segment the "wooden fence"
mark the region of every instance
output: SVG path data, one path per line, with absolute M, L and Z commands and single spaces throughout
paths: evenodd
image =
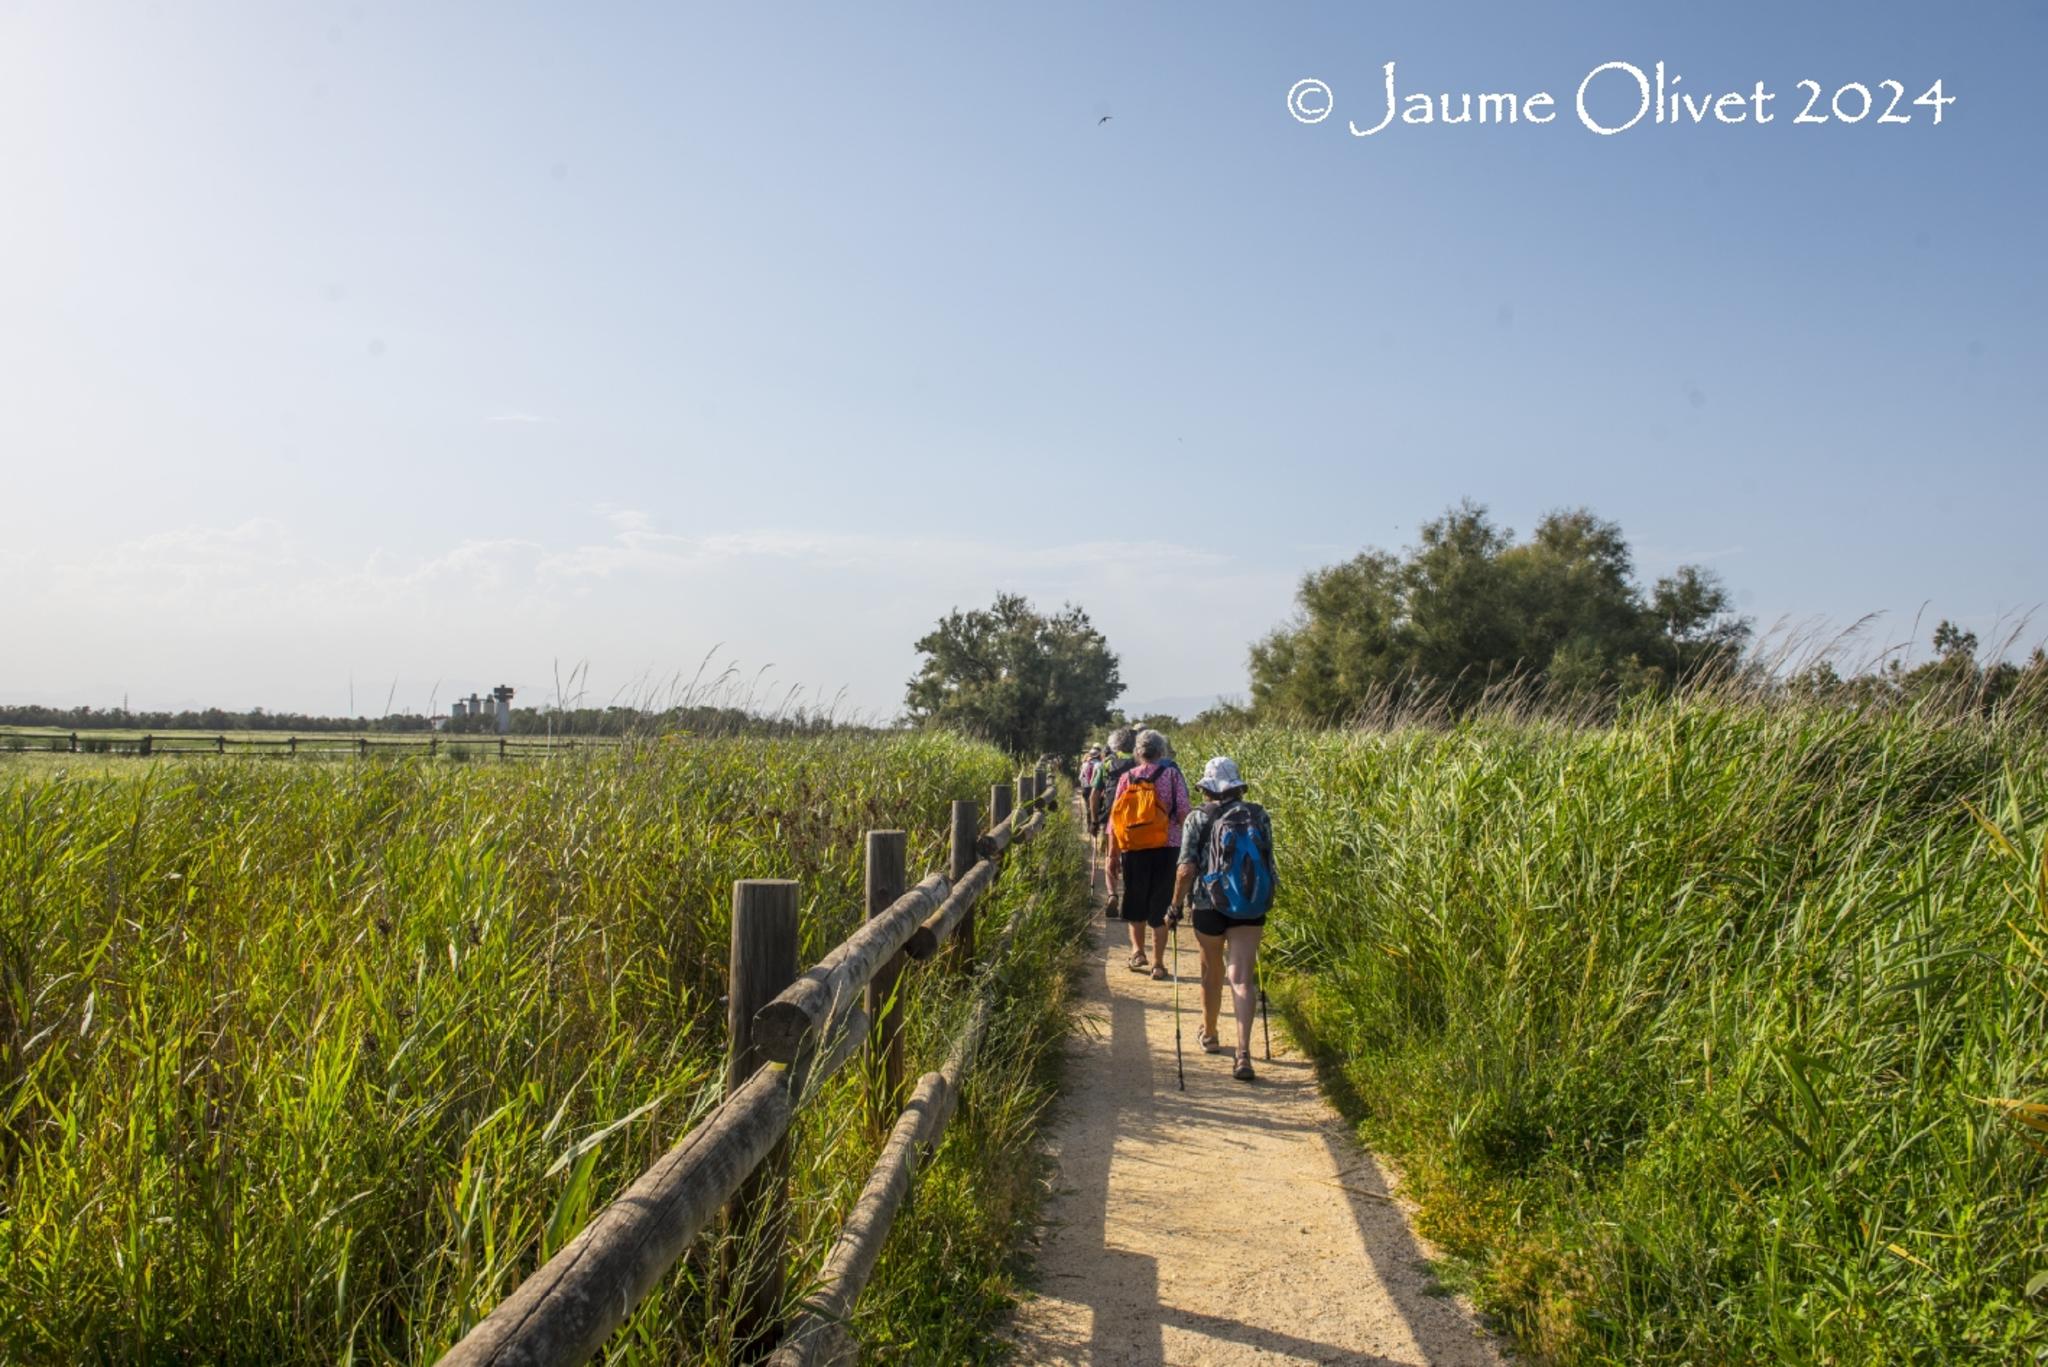
M 1007 848 L 1033 838 L 1052 810 L 1054 781 L 1044 764 L 1018 781 L 1015 810 L 1009 783 L 991 789 L 988 829 L 980 831 L 975 803 L 952 803 L 948 869 L 907 887 L 905 832 L 872 830 L 866 836 L 865 924 L 806 972 L 798 973 L 798 887 L 792 880 L 744 880 L 734 883 L 728 1010 L 729 1047 L 725 1098 L 718 1107 L 589 1221 L 575 1238 L 526 1279 L 440 1360 L 444 1367 L 552 1367 L 589 1360 L 722 1210 L 732 1250 L 720 1285 L 735 1311 L 736 1359 L 792 1367 L 850 1360 L 854 1347 L 845 1327 L 922 1158 L 937 1144 L 961 1097 L 994 1005 L 988 991 L 979 992 L 940 1069 L 920 1077 L 905 1103 L 898 976 L 934 960 L 965 976 L 975 973 L 974 907 L 996 881 Z M 800 1101 L 865 1046 L 872 1063 L 868 1111 L 888 1140 L 824 1265 L 822 1278 L 785 1322 L 785 1237 L 790 1218 L 786 1137 Z
M 173 755 L 223 755 L 330 758 L 414 755 L 509 759 L 534 758 L 581 749 L 609 748 L 618 742 L 600 738 L 559 739 L 457 733 L 377 737 L 343 734 L 256 736 L 209 735 L 186 732 L 177 734 L 32 731 L 0 728 L 0 753 L 17 752 L 113 754 L 146 757 Z

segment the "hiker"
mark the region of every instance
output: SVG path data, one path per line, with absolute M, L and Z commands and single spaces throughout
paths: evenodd
M 1107 739 L 1104 757 L 1097 767 L 1089 790 L 1088 825 L 1096 855 L 1104 861 L 1107 887 L 1106 919 L 1114 919 L 1118 916 L 1119 898 L 1118 862 L 1109 838 L 1108 820 L 1117 782 L 1123 774 L 1136 767 L 1137 761 L 1132 753 L 1137 733 L 1134 728 L 1123 726 L 1113 731 Z
M 1109 817 L 1115 865 L 1120 867 L 1123 918 L 1129 926 L 1133 951 L 1128 966 L 1133 972 L 1149 972 L 1154 980 L 1166 980 L 1167 914 L 1172 901 L 1183 824 L 1192 810 L 1186 783 L 1178 766 L 1166 761 L 1167 741 L 1159 732 L 1142 730 L 1134 742 L 1136 764 L 1117 779 Z M 1149 964 L 1145 948 L 1146 927 L 1152 928 L 1153 951 Z
M 1089 791 L 1094 774 L 1101 761 L 1101 747 L 1097 745 L 1089 747 L 1078 766 L 1075 798 L 1090 848 L 1090 875 L 1092 892 L 1095 869 L 1094 847 L 1096 843 L 1092 820 L 1092 805 Z
M 1237 1029 L 1233 1076 L 1242 1082 L 1255 1079 L 1251 1058 L 1252 1026 L 1257 1007 L 1256 960 L 1266 918 L 1276 888 L 1270 819 L 1262 806 L 1243 800 L 1246 787 L 1235 761 L 1225 755 L 1209 759 L 1198 784 L 1207 799 L 1185 822 L 1168 925 L 1177 926 L 1184 910 L 1190 910 L 1200 951 L 1203 1023 L 1198 1042 L 1206 1053 L 1222 1052 L 1217 1026 L 1222 989 L 1226 976 L 1232 993 Z

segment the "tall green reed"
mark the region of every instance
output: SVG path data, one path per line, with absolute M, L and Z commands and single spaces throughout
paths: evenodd
M 0 778 L 0 1282 L 0 1357 L 16 1360 L 412 1361 L 452 1342 L 717 1098 L 731 879 L 785 876 L 802 880 L 807 961 L 849 932 L 859 911 L 859 831 L 894 825 L 911 831 L 914 869 L 941 865 L 947 801 L 983 793 L 1010 768 L 997 752 L 939 735 L 882 739 L 641 743 L 615 754 L 507 768 L 403 762 L 296 766 L 169 762 L 111 779 L 38 771 Z M 669 1329 L 707 1321 L 688 1267 L 620 1349 L 651 1361 L 716 1360 L 711 1339 L 679 1341 Z
M 2048 934 L 2048 749 L 2037 733 L 1991 721 L 1705 696 L 1632 706 L 1601 730 L 1525 717 L 1347 734 L 1265 729 L 1197 741 L 1235 754 L 1277 823 L 1284 893 L 1268 942 L 1291 1010 L 1373 1138 L 1400 1155 L 1424 1197 L 1424 1227 L 1458 1255 L 1470 1286 L 1529 1346 L 1566 1362 L 2004 1360 L 2048 1349 L 2048 1148 Z

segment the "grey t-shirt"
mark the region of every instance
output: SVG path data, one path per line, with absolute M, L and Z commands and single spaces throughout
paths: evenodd
M 1210 798 L 1192 811 L 1184 824 L 1178 865 L 1194 865 L 1199 873 L 1205 871 L 1208 860 L 1211 832 L 1217 814 L 1228 805 Z M 1238 798 L 1237 803 L 1243 805 L 1252 815 L 1256 840 L 1277 880 L 1277 869 L 1274 864 L 1270 818 L 1262 806 Z M 1215 907 L 1209 890 L 1198 876 L 1189 895 L 1190 906 L 1206 909 Z

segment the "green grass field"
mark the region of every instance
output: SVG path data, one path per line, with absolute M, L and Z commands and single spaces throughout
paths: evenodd
M 1480 720 L 1452 728 L 1341 735 L 1275 730 L 1188 738 L 1184 758 L 1233 752 L 1276 819 L 1284 892 L 1269 936 L 1277 989 L 1368 1139 L 1399 1156 L 1424 1204 L 1423 1229 L 1456 1255 L 1455 1274 L 1529 1347 L 1559 1362 L 2016 1362 L 2048 1350 L 2048 892 L 2048 743 L 2003 726 L 1705 699 L 1637 708 L 1606 731 Z
M 0 1361 L 392 1362 L 426 1360 L 455 1339 L 717 1099 L 731 880 L 785 875 L 803 882 L 806 964 L 851 930 L 858 915 L 860 831 L 898 825 L 910 831 L 913 876 L 940 864 L 948 800 L 981 795 L 1011 767 L 997 752 L 942 737 L 651 744 L 535 765 L 126 763 L 111 777 L 0 768 L 0 1285 Z M 887 1252 L 859 1325 L 872 1353 L 915 1339 L 947 1362 L 979 1360 L 1009 1290 L 1008 1257 L 1038 1190 L 1030 1139 L 1065 1020 L 1064 985 L 1086 895 L 1075 841 L 1035 841 L 1014 859 L 982 924 L 1030 913 L 1010 958 L 989 971 L 1010 997 L 962 1115 Z M 848 1071 L 804 1112 L 796 1144 L 797 1249 L 820 1256 L 874 1155 Z M 725 1340 L 707 1240 L 623 1330 L 613 1361 L 717 1362 Z M 960 980 L 935 972 L 915 982 L 908 1011 L 913 1069 L 933 1065 L 965 1006 Z

